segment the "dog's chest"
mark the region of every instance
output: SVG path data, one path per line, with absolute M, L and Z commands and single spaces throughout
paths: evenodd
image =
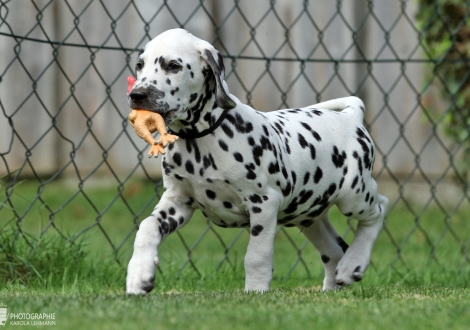
M 198 180 L 190 177 L 185 180 L 187 184 L 184 185 L 185 193 L 191 196 L 193 200 L 192 205 L 195 208 L 200 209 L 207 218 L 216 224 L 223 227 L 245 227 L 249 226 L 249 213 L 244 200 L 242 191 L 226 179 L 222 180 L 208 177 L 204 180 Z
M 244 173 L 235 166 L 226 164 L 223 157 L 213 150 L 209 152 L 205 151 L 196 144 L 192 144 L 190 148 L 180 144 L 172 147 L 164 158 L 162 163 L 165 185 L 173 190 L 178 191 L 178 195 L 187 197 L 186 203 L 196 209 L 200 209 L 208 219 L 223 227 L 240 227 L 249 226 L 249 214 L 243 197 L 244 193 L 239 183 Z

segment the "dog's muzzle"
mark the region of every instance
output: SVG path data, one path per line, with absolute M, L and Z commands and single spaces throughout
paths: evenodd
M 151 111 L 158 113 L 162 116 L 167 124 L 173 119 L 174 115 L 176 109 L 171 109 L 168 103 L 164 100 L 165 92 L 159 90 L 152 86 L 146 88 L 135 88 L 130 91 L 128 95 L 129 99 L 129 107 L 133 109 L 139 109 Z

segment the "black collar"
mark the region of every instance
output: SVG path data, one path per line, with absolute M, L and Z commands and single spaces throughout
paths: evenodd
M 218 128 L 226 117 L 230 109 L 224 109 L 223 113 L 221 115 L 218 120 L 214 123 L 214 125 L 200 132 L 195 133 L 189 132 L 190 133 L 182 132 L 175 132 L 169 129 L 169 133 L 176 135 L 181 138 L 184 139 L 195 139 L 203 137 L 208 135 L 214 132 L 214 130 Z

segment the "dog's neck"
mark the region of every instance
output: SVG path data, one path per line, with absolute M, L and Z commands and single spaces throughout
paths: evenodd
M 186 118 L 175 121 L 169 125 L 170 130 L 175 134 L 183 138 L 195 138 L 211 134 L 213 130 L 218 128 L 228 112 L 218 106 L 216 102 L 215 91 L 215 82 L 209 76 L 205 84 L 204 92 L 199 95 L 194 103 L 186 112 Z
M 212 110 L 210 112 L 206 112 L 205 115 L 201 116 L 201 119 L 194 124 L 188 125 L 170 125 L 170 130 L 172 134 L 175 134 L 184 139 L 194 139 L 206 136 L 213 133 L 222 123 L 228 114 L 229 110 L 225 110 L 213 104 Z

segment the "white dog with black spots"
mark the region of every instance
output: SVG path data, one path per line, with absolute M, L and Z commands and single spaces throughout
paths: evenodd
M 204 215 L 215 224 L 222 227 L 249 227 L 250 237 L 244 263 L 246 275 L 245 291 L 269 291 L 273 270 L 273 255 L 276 226 L 298 227 L 318 251 L 325 268 L 323 290 L 337 289 L 361 280 L 369 264 L 374 243 L 382 227 L 388 200 L 377 193 L 377 185 L 371 175 L 376 151 L 371 137 L 363 126 L 364 106 L 362 101 L 355 97 L 340 98 L 304 108 L 280 110 L 267 113 L 256 111 L 230 94 L 224 79 L 224 66 L 221 54 L 210 44 L 181 29 L 172 29 L 161 34 L 147 44 L 139 53 L 136 66 L 137 80 L 128 96 L 130 108 L 151 110 L 162 115 L 170 131 L 181 138 L 168 147 L 162 161 L 164 193 L 150 216 L 143 220 L 136 235 L 133 254 L 128 266 L 127 281 L 127 294 L 146 295 L 154 286 L 155 270 L 159 262 L 157 250 L 163 238 L 187 224 L 196 208 L 201 209 Z M 335 204 L 343 214 L 358 220 L 356 236 L 349 247 L 332 226 L 328 218 L 328 209 Z

